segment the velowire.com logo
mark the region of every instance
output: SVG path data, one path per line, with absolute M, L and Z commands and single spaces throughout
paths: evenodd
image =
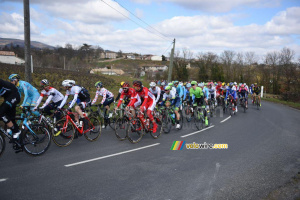
M 184 147 L 184 145 L 186 149 L 228 149 L 228 144 L 214 144 L 203 142 L 205 143 L 194 143 L 196 142 L 191 143 L 187 143 L 184 141 L 174 141 L 170 150 L 182 150 Z

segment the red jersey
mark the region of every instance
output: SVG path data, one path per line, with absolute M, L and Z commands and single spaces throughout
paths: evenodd
M 129 101 L 128 106 L 130 106 L 135 103 L 135 102 L 137 98 L 137 91 L 136 93 L 135 89 L 131 88 L 129 88 L 126 94 L 124 91 L 124 89 L 121 93 L 121 95 L 117 106 L 118 108 L 121 104 L 124 98 L 124 96 L 128 98 L 130 98 L 130 103 Z
M 153 103 L 154 101 L 155 103 L 155 96 L 147 89 L 149 88 L 143 87 L 142 91 L 136 93 L 141 97 L 141 98 L 143 102 L 141 106 L 143 107 L 144 105 L 146 108 L 147 103 L 149 105 Z

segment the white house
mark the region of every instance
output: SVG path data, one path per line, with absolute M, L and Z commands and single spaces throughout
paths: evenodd
M 0 63 L 11 64 L 13 64 L 20 65 L 25 63 L 25 60 L 22 59 L 17 57 L 16 56 L 14 52 L 6 51 L 0 51 Z
M 152 56 L 151 59 L 153 61 L 162 61 L 162 56 Z
M 110 69 L 104 68 L 101 68 L 97 69 L 93 69 L 89 72 L 93 74 L 99 72 L 106 75 L 123 75 L 125 72 L 123 70 L 119 69 Z

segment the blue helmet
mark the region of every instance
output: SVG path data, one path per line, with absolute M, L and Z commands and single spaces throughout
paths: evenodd
M 233 87 L 233 83 L 231 82 L 230 81 L 229 87 Z
M 188 83 L 186 85 L 187 88 L 191 87 L 191 85 L 192 84 Z
M 20 77 L 18 74 L 11 74 L 8 79 L 11 81 L 16 80 L 14 79 L 18 79 L 19 81 Z

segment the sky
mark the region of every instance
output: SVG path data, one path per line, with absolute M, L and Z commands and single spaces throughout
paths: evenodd
M 202 52 L 210 52 L 221 54 L 225 49 L 243 53 L 251 51 L 262 57 L 268 52 L 279 51 L 286 46 L 296 52 L 296 56 L 300 58 L 300 0 L 115 0 L 36 0 L 30 0 L 31 34 L 31 40 L 45 43 L 52 46 L 64 46 L 68 43 L 77 48 L 84 43 L 101 47 L 107 50 L 127 52 L 135 52 L 141 54 L 164 55 L 168 56 L 171 49 L 173 39 L 175 39 L 175 51 L 189 50 L 195 57 Z M 0 38 L 7 38 L 24 39 L 23 0 L 0 0 Z

